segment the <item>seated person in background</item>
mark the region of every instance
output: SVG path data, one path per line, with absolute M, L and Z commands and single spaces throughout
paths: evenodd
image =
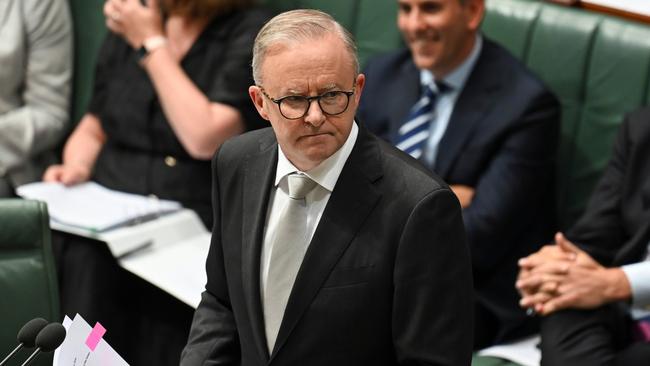
M 210 192 L 210 159 L 219 145 L 229 137 L 264 125 L 247 98 L 247 87 L 252 80 L 250 74 L 251 47 L 256 32 L 266 18 L 264 12 L 242 11 L 252 1 L 166 0 L 150 0 L 147 7 L 138 0 L 110 0 L 105 3 L 106 24 L 111 31 L 102 47 L 98 58 L 93 95 L 88 110 L 66 143 L 63 156 L 63 164 L 49 167 L 43 180 L 74 184 L 92 179 L 112 189 L 141 194 L 152 194 L 162 198 L 180 201 L 184 206 L 194 209 L 207 225 L 211 225 Z
M 621 365 L 629 366 L 648 365 L 650 358 L 650 264 L 648 253 L 650 243 L 650 107 L 631 113 L 623 122 L 613 150 L 613 155 L 581 218 L 566 234 L 558 233 L 554 245 L 547 246 L 520 261 L 521 269 L 517 286 L 522 294 L 521 305 L 543 315 L 541 321 L 542 349 L 542 365 L 574 365 L 578 366 Z
M 266 13 L 251 8 L 251 0 L 148 0 L 145 6 L 138 0 L 108 0 L 103 7 L 107 25 L 110 30 L 98 57 L 93 94 L 88 110 L 66 143 L 63 154 L 63 164 L 49 167 L 43 180 L 74 184 L 92 179 L 111 189 L 175 200 L 196 211 L 209 229 L 212 221 L 210 198 L 211 184 L 210 159 L 220 144 L 231 136 L 266 125 L 250 102 L 247 90 L 252 81 L 250 66 L 254 36 L 268 17 Z M 173 311 L 152 300 L 155 295 L 148 295 L 146 286 L 136 287 L 142 282 L 121 270 L 105 246 L 64 235 L 54 241 L 60 276 L 62 310 L 68 314 L 81 313 L 91 324 L 98 320 L 109 330 L 107 337 L 132 365 L 143 364 L 173 364 L 177 362 L 192 319 L 190 309 Z M 182 331 L 155 332 L 152 339 L 138 334 L 137 323 L 158 316 L 163 322 L 172 321 L 177 315 L 188 314 L 181 322 Z M 151 349 L 156 337 L 160 340 L 161 350 Z M 134 353 L 129 354 L 128 347 L 132 347 Z
M 225 143 L 213 160 L 213 182 L 215 223 L 208 257 L 206 290 L 196 311 L 189 340 L 182 357 L 181 366 L 217 365 L 374 366 L 420 365 L 463 366 L 470 364 L 472 339 L 472 287 L 470 258 L 464 240 L 460 204 L 449 187 L 411 158 L 359 126 L 354 119 L 365 80 L 359 69 L 356 48 L 350 34 L 328 14 L 313 10 L 296 10 L 273 17 L 262 29 L 255 40 L 253 66 L 256 84 L 248 90 L 260 114 L 271 122 L 271 128 L 245 134 Z
M 39 180 L 47 166 L 57 161 L 55 149 L 67 131 L 70 88 L 72 76 L 72 45 L 71 22 L 67 0 L 2 0 L 0 4 L 0 185 L 0 198 L 14 196 L 14 190 L 19 185 Z
M 397 23 L 409 48 L 372 60 L 366 67 L 367 82 L 358 117 L 369 129 L 419 160 L 448 183 L 460 199 L 472 261 L 477 302 L 475 306 L 475 349 L 524 336 L 537 330 L 535 319 L 528 317 L 518 305 L 519 296 L 512 285 L 517 275 L 517 260 L 539 248 L 540 244 L 552 238 L 554 223 L 554 167 L 559 125 L 559 108 L 556 99 L 529 70 L 504 49 L 481 35 L 479 29 L 484 12 L 484 0 L 397 0 L 399 6 Z

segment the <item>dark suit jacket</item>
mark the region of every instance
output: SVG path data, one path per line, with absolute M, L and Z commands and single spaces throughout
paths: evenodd
M 556 99 L 524 66 L 505 50 L 491 41 L 484 39 L 483 47 L 476 64 L 455 104 L 448 127 L 442 138 L 433 170 L 449 184 L 460 184 L 476 188 L 472 204 L 462 212 L 472 259 L 475 284 L 480 305 L 497 319 L 494 343 L 534 332 L 536 327 L 518 305 L 519 296 L 513 286 L 518 270 L 516 260 L 531 253 L 551 240 L 555 222 L 554 189 L 555 155 L 558 140 L 559 108 Z M 395 141 L 397 130 L 407 118 L 410 109 L 420 97 L 420 72 L 414 64 L 409 51 L 405 49 L 382 57 L 370 62 L 365 71 L 367 78 L 358 115 L 371 131 L 389 141 Z M 482 329 L 495 326 L 476 323 Z
M 444 183 L 420 167 L 416 162 L 361 128 L 354 148 L 341 174 L 317 228 L 296 279 L 272 354 L 267 351 L 260 295 L 260 257 L 270 189 L 273 185 L 277 160 L 277 144 L 271 128 L 248 133 L 224 143 L 213 162 L 213 202 L 215 219 L 211 246 L 206 265 L 208 279 L 201 303 L 196 311 L 188 344 L 183 353 L 181 365 L 355 365 L 470 365 L 472 337 L 472 283 L 469 255 L 464 239 L 461 213 L 457 199 Z
M 614 145 L 612 157 L 588 203 L 585 213 L 567 234 L 568 238 L 581 246 L 605 266 L 618 266 L 643 261 L 650 239 L 650 108 L 644 108 L 628 115 L 622 125 Z

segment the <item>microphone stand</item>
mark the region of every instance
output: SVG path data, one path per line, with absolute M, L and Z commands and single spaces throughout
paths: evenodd
M 25 361 L 21 366 L 26 366 L 41 352 L 41 348 L 39 346 Z
M 0 362 L 0 366 L 2 366 L 6 364 L 10 358 L 11 358 L 23 347 L 23 343 L 21 343 L 16 347 L 15 347 L 13 351 L 6 357 Z

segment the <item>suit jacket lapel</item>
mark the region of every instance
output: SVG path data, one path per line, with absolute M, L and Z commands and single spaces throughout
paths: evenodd
M 291 332 L 320 289 L 339 259 L 351 242 L 380 197 L 372 183 L 382 176 L 381 162 L 376 158 L 380 155 L 378 143 L 368 132 L 361 128 L 354 148 L 341 174 L 318 225 L 299 271 L 290 296 L 271 359 L 285 343 Z
M 408 118 L 411 109 L 419 99 L 421 91 L 420 73 L 412 61 L 407 62 L 399 69 L 395 78 L 396 82 L 393 86 L 393 89 L 390 94 L 394 97 L 385 101 L 389 115 L 389 120 L 391 124 L 390 129 L 390 139 L 393 144 L 397 144 L 397 132 L 401 126 L 405 123 Z
M 467 80 L 463 89 L 456 102 L 448 125 L 439 145 L 434 169 L 441 177 L 446 177 L 470 136 L 474 133 L 476 127 L 493 106 L 494 94 L 501 85 L 498 72 L 491 72 L 492 62 L 489 55 L 490 47 L 489 41 L 485 40 L 483 48 L 475 66 Z
M 266 341 L 260 289 L 260 260 L 264 229 L 268 205 L 270 190 L 274 183 L 275 172 L 277 164 L 277 145 L 272 133 L 267 138 L 261 141 L 259 153 L 247 157 L 243 188 L 242 248 L 242 272 L 243 290 L 248 313 L 257 348 L 264 359 L 268 359 L 269 355 Z

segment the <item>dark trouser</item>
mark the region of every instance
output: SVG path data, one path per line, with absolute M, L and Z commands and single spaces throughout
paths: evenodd
M 131 366 L 165 366 L 178 365 L 182 349 L 186 343 L 192 319 L 193 309 L 147 282 L 121 268 L 109 250 L 105 243 L 54 231 L 52 237 L 53 247 L 59 280 L 59 287 L 62 313 L 71 317 L 78 313 L 92 326 L 99 321 L 107 330 L 104 338 Z
M 592 366 L 619 365 L 632 366 L 641 365 L 646 366 L 650 364 L 650 343 L 635 343 L 631 337 L 631 324 L 626 307 L 622 304 L 617 303 L 603 306 L 595 310 L 566 310 L 544 317 L 541 322 L 542 350 L 541 366 Z

